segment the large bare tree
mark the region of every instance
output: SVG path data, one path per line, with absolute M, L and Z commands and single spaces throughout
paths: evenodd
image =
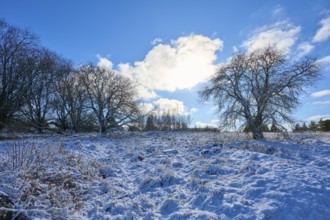
M 100 133 L 104 133 L 107 129 L 124 125 L 132 122 L 139 118 L 140 112 L 135 97 L 136 93 L 134 83 L 127 78 L 110 70 L 96 66 L 88 65 L 80 68 L 80 73 L 84 75 L 82 81 L 87 93 L 88 101 L 88 106 L 93 112 L 98 124 Z
M 78 72 L 73 72 L 66 77 L 56 83 L 56 98 L 53 102 L 53 106 L 57 115 L 58 120 L 56 125 L 64 130 L 66 125 L 70 129 L 76 132 L 80 131 L 83 123 L 84 117 L 86 117 L 87 96 L 85 87 L 83 85 L 82 81 L 83 75 Z
M 67 74 L 71 71 L 71 66 L 69 61 L 61 57 L 55 53 L 44 48 L 40 48 L 37 53 L 38 55 L 35 61 L 34 73 L 30 83 L 31 86 L 25 95 L 27 100 L 26 104 L 22 107 L 21 111 L 25 119 L 26 119 L 30 126 L 34 127 L 40 132 L 49 127 L 49 123 L 54 119 L 52 112 L 52 101 L 56 98 L 55 93 L 55 82 L 62 81 Z
M 218 107 L 221 119 L 221 125 L 225 127 L 236 127 L 238 123 L 243 127 L 250 127 L 254 139 L 258 139 L 263 138 L 262 127 L 272 124 L 279 128 L 285 129 L 284 123 L 293 121 L 291 114 L 299 103 L 299 96 L 306 87 L 312 85 L 320 77 L 319 65 L 315 58 L 306 58 L 293 62 L 288 59 L 285 54 L 273 47 L 270 46 L 250 53 L 237 53 L 225 64 L 220 67 L 216 73 L 207 84 L 200 92 L 202 100 L 206 101 L 212 98 L 216 103 Z
M 33 78 L 36 76 L 34 71 L 35 67 L 35 62 L 38 55 L 37 50 L 38 45 L 36 36 L 29 31 L 10 25 L 4 20 L 0 19 L 0 130 L 27 101 L 25 95 L 32 85 Z

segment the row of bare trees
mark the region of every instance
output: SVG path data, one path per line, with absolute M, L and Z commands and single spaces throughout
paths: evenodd
M 37 37 L 32 33 L 27 30 L 24 30 L 8 24 L 4 20 L 0 20 L 0 129 L 5 126 L 16 116 L 24 117 L 28 121 L 32 123 L 37 127 L 41 127 L 45 122 L 48 113 L 51 100 L 50 94 L 55 90 L 52 83 L 62 77 L 70 71 L 70 63 L 53 52 L 40 46 Z
M 78 132 L 83 128 L 89 131 L 97 126 L 99 132 L 104 133 L 110 128 L 122 126 L 137 121 L 140 116 L 140 112 L 135 98 L 135 85 L 128 79 L 110 70 L 91 65 L 81 67 L 76 71 L 56 83 L 56 94 L 55 111 L 58 119 L 57 126 L 63 129 L 68 128 Z
M 36 36 L 29 31 L 11 25 L 0 19 L 0 129 L 10 125 L 14 121 L 18 121 L 41 132 L 47 129 L 55 128 L 63 130 L 69 129 L 74 131 L 87 130 L 96 130 L 103 132 L 110 128 L 120 126 L 136 120 L 139 116 L 139 111 L 135 95 L 135 87 L 133 82 L 121 75 L 117 74 L 112 71 L 91 64 L 73 68 L 70 61 L 45 48 L 40 45 Z

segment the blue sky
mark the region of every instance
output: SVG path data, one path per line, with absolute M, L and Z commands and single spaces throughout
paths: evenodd
M 298 120 L 309 120 L 330 117 L 330 0 L 297 1 L 244 1 L 196 0 L 119 0 L 97 1 L 73 0 L 67 1 L 1 0 L 0 17 L 5 18 L 9 23 L 22 27 L 27 27 L 40 36 L 41 44 L 72 60 L 75 65 L 90 62 L 99 63 L 139 82 L 139 95 L 149 107 L 154 106 L 165 109 L 175 107 L 180 114 L 191 114 L 194 123 L 199 125 L 216 123 L 217 117 L 212 102 L 205 106 L 199 102 L 198 91 L 201 85 L 220 63 L 224 62 L 237 50 L 249 50 L 273 43 L 288 54 L 291 59 L 298 59 L 304 56 L 314 56 L 322 61 L 323 78 L 313 88 L 309 88 L 307 93 L 301 96 L 302 103 L 294 114 Z

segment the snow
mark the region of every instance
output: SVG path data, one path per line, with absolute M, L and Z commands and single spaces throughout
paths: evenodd
M 27 136 L 20 140 L 8 140 L 0 142 L 0 198 L 10 198 L 13 204 L 11 210 L 20 212 L 34 219 L 54 218 L 61 219 L 329 219 L 330 213 L 330 133 L 291 134 L 287 140 L 275 135 L 266 134 L 267 140 L 251 140 L 247 135 L 231 133 L 150 132 L 137 133 L 120 132 L 115 134 L 104 135 L 92 134 Z M 16 164 L 13 168 L 13 146 L 20 147 L 25 164 Z M 0 215 L 6 209 L 0 206 Z

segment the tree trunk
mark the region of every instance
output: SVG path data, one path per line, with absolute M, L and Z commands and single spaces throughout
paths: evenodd
M 259 126 L 257 127 L 252 128 L 253 139 L 263 139 L 264 137 L 261 129 Z
M 7 122 L 7 118 L 5 114 L 0 113 L 0 130 L 4 129 L 5 125 Z
M 99 122 L 99 133 L 102 134 L 106 133 L 106 129 L 107 131 L 106 126 L 103 122 Z
M 250 120 L 252 121 L 252 124 L 250 124 L 253 136 L 253 139 L 262 139 L 264 138 L 262 128 L 263 130 L 263 123 L 262 114 L 263 113 L 258 113 L 256 117 L 255 116 L 254 120 Z M 258 107 L 258 112 L 259 112 L 259 108 Z

